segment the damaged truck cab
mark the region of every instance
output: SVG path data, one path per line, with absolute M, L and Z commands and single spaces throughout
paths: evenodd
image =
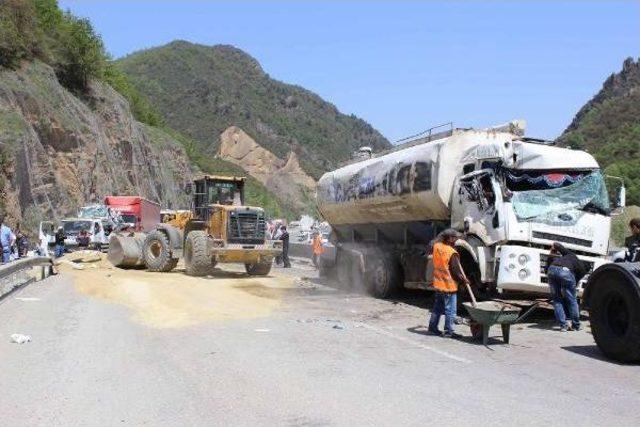
M 465 234 L 457 244 L 464 268 L 477 291 L 517 291 L 531 293 L 547 293 L 546 257 L 553 242 L 560 242 L 573 251 L 592 268 L 604 263 L 608 248 L 611 210 L 623 201 L 611 205 L 604 177 L 595 159 L 586 152 L 557 147 L 548 142 L 523 137 L 523 122 L 513 122 L 503 126 L 484 130 L 455 129 L 409 142 L 388 152 L 344 167 L 324 175 L 318 183 L 317 199 L 319 211 L 335 230 L 336 249 L 334 259 L 324 259 L 324 268 L 334 268 L 341 281 L 361 284 L 376 296 L 387 297 L 399 286 L 429 288 L 429 244 L 443 228 L 452 227 Z

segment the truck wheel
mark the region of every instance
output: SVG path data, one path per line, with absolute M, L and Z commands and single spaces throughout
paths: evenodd
M 142 252 L 145 265 L 149 271 L 158 272 L 168 272 L 172 270 L 176 267 L 178 260 L 171 257 L 171 246 L 168 236 L 160 230 L 154 230 L 146 236 L 143 244 L 143 248 Z
M 339 252 L 337 258 L 336 272 L 338 281 L 341 286 L 346 288 L 350 287 L 351 281 L 351 261 L 349 257 L 342 252 Z
M 187 275 L 194 276 L 203 276 L 209 274 L 213 268 L 213 264 L 211 255 L 208 249 L 208 244 L 209 236 L 205 231 L 195 230 L 188 233 L 185 244 L 184 251 L 185 271 Z
M 381 257 L 372 259 L 366 275 L 366 284 L 368 292 L 373 296 L 377 298 L 388 298 L 396 292 L 398 287 L 399 269 L 397 264 L 393 262 L 393 260 L 387 257 Z
M 270 271 L 272 266 L 272 262 L 250 263 L 245 264 L 246 271 L 249 275 L 254 276 L 264 276 L 268 275 Z
M 634 288 L 636 283 L 628 283 L 628 279 L 621 275 L 616 276 L 590 284 L 595 286 L 589 299 L 589 310 L 592 332 L 597 345 L 605 355 L 613 359 L 626 363 L 640 361 L 640 298 Z

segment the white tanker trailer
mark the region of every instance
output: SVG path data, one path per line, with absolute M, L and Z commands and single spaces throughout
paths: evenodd
M 398 146 L 389 151 L 324 174 L 319 181 L 316 194 L 318 210 L 334 231 L 335 255 L 322 260 L 323 271 L 334 269 L 340 282 L 364 285 L 374 296 L 387 297 L 399 287 L 430 288 L 428 245 L 441 230 L 451 227 L 465 233 L 457 244 L 465 270 L 478 291 L 511 291 L 549 293 L 545 271 L 546 257 L 553 242 L 562 242 L 593 268 L 604 263 L 608 250 L 612 208 L 624 205 L 624 190 L 622 186 L 614 206 L 610 202 L 603 174 L 594 158 L 586 152 L 556 147 L 549 142 L 523 137 L 524 122 L 515 121 L 503 126 L 483 130 L 455 129 Z

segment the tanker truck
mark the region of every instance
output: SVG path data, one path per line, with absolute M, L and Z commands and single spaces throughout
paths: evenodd
M 595 159 L 587 152 L 558 147 L 552 142 L 524 137 L 524 121 L 514 121 L 508 124 L 487 129 L 451 129 L 422 137 L 324 174 L 318 182 L 316 198 L 319 213 L 332 226 L 335 251 L 327 251 L 332 257 L 321 259 L 322 273 L 334 273 L 340 282 L 363 287 L 376 297 L 388 297 L 401 286 L 430 289 L 430 244 L 439 232 L 450 226 L 464 235 L 456 244 L 462 264 L 476 291 L 482 295 L 510 292 L 547 294 L 546 260 L 552 243 L 559 242 L 571 250 L 592 269 L 606 262 L 612 209 L 624 204 L 624 187 L 620 188 L 615 204 L 611 203 L 604 176 Z

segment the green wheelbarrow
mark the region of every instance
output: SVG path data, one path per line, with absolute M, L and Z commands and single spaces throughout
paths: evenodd
M 483 301 L 478 303 L 467 302 L 463 303 L 469 314 L 472 320 L 470 325 L 472 334 L 474 338 L 478 339 L 482 336 L 482 343 L 486 346 L 488 342 L 489 331 L 491 326 L 499 324 L 501 327 L 504 342 L 508 344 L 510 337 L 510 326 L 523 320 L 539 306 L 539 302 L 534 304 L 521 314 L 522 308 L 496 301 Z
M 472 320 L 470 325 L 473 338 L 479 339 L 481 336 L 483 345 L 487 345 L 491 326 L 500 324 L 504 342 L 508 344 L 510 337 L 510 326 L 522 320 L 530 314 L 539 304 L 539 302 L 534 304 L 530 307 L 521 315 L 522 308 L 516 306 L 496 301 L 485 301 L 477 302 L 470 287 L 467 284 L 467 289 L 470 294 L 472 301 L 463 303 Z

